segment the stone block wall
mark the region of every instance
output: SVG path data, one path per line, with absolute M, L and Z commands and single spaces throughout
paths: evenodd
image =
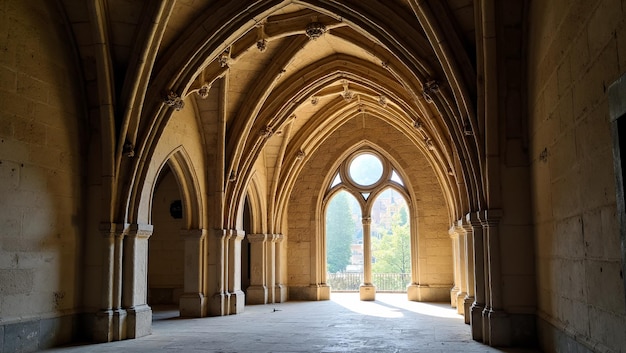
M 528 13 L 528 100 L 532 166 L 533 216 L 536 240 L 538 303 L 538 325 L 541 344 L 548 351 L 621 351 L 626 345 L 626 313 L 616 209 L 615 186 L 607 93 L 608 86 L 626 71 L 626 35 L 624 3 L 618 0 L 533 2 Z
M 26 1 L 11 1 L 1 0 L 0 5 L 0 352 L 33 351 L 71 340 L 74 335 L 80 302 L 81 235 L 84 220 L 80 217 L 84 195 L 84 166 L 80 156 L 84 146 L 84 106 L 80 92 L 80 73 L 76 71 L 75 59 L 64 28 L 59 20 L 55 4 Z

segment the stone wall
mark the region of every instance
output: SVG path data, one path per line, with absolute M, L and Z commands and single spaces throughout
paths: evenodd
M 621 351 L 626 345 L 624 330 L 626 326 L 625 300 L 616 209 L 615 186 L 607 93 L 607 89 L 626 69 L 626 34 L 623 5 L 619 0 L 579 0 L 554 2 L 532 1 L 529 9 L 528 96 L 532 168 L 533 212 L 536 243 L 538 286 L 538 323 L 540 343 L 548 351 Z
M 81 159 L 84 107 L 79 89 L 80 74 L 77 70 L 65 29 L 58 20 L 55 5 L 29 1 L 2 1 L 0 8 L 0 352 L 32 351 L 71 340 L 74 332 L 77 311 L 80 306 L 80 261 L 84 175 Z

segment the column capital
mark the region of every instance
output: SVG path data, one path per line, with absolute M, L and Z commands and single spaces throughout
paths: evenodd
M 503 212 L 502 209 L 487 209 L 485 210 L 484 210 L 479 213 L 479 217 L 483 226 L 493 226 L 498 224 L 500 220 L 503 216 Z
M 229 233 L 230 233 L 230 238 L 236 240 L 241 240 L 245 237 L 245 233 L 244 231 L 235 229 L 231 229 Z
M 128 237 L 143 238 L 149 238 L 153 233 L 153 225 L 149 224 L 130 224 L 128 228 Z
M 457 232 L 457 228 L 454 224 L 449 228 L 448 232 L 449 236 L 453 239 L 459 236 L 459 233 Z
M 282 241 L 284 237 L 282 234 L 273 234 L 272 241 L 273 242 L 278 243 Z
M 182 229 L 180 232 L 181 236 L 185 238 L 195 238 L 200 239 L 206 236 L 208 232 L 207 229 Z
M 247 234 L 248 241 L 251 243 L 259 242 L 263 242 L 267 240 L 267 234 Z
M 480 212 L 469 212 L 471 213 L 467 213 L 465 218 L 467 223 L 471 225 L 472 227 L 473 228 L 478 227 L 482 227 L 482 225 L 480 217 Z
M 371 218 L 370 216 L 364 216 L 366 217 L 362 217 L 362 224 L 371 224 L 372 219 Z
M 99 230 L 103 237 L 110 237 L 123 236 L 126 230 L 126 228 L 124 224 L 104 222 L 99 223 Z

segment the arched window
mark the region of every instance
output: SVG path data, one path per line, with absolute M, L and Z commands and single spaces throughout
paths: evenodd
M 333 290 L 359 290 L 362 300 L 374 300 L 376 281 L 385 286 L 389 281 L 382 283 L 382 278 L 373 282 L 372 273 L 372 234 L 378 232 L 378 229 L 372 229 L 372 216 L 380 217 L 380 210 L 373 210 L 376 199 L 380 203 L 386 194 L 392 195 L 405 206 L 394 205 L 389 209 L 404 207 L 408 223 L 409 197 L 401 177 L 390 161 L 381 154 L 372 149 L 366 148 L 352 153 L 341 163 L 330 183 L 324 200 L 325 210 L 327 256 L 327 282 Z M 340 251 L 334 242 L 337 237 L 333 228 L 328 228 L 341 220 L 357 224 L 351 236 L 343 236 Z M 395 287 L 405 287 L 410 280 L 410 265 L 406 282 Z M 344 264 L 347 252 L 351 254 L 350 263 Z M 336 259 L 337 254 L 343 254 L 342 262 Z M 344 242 L 349 238 L 353 239 L 351 245 Z M 390 281 L 405 282 L 404 278 Z M 393 217 L 385 212 L 385 217 Z M 407 223 L 406 230 L 410 229 Z M 389 232 L 394 232 L 390 227 Z M 351 203 L 345 200 L 353 200 Z

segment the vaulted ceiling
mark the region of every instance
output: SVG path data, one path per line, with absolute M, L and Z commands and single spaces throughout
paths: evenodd
M 191 103 L 209 110 L 213 103 L 209 96 L 219 100 L 219 117 L 224 121 L 225 151 L 223 177 L 236 172 L 242 181 L 225 192 L 240 194 L 261 156 L 268 175 L 283 178 L 287 186 L 291 176 L 276 174 L 278 169 L 293 174 L 296 161 L 314 153 L 317 146 L 344 121 L 359 114 L 368 114 L 381 118 L 398 129 L 428 157 L 445 191 L 451 214 L 455 216 L 477 205 L 484 196 L 480 174 L 481 136 L 485 125 L 477 113 L 480 88 L 477 84 L 483 64 L 479 51 L 486 22 L 479 1 L 457 0 L 334 1 L 330 0 L 293 1 L 109 0 L 58 0 L 77 48 L 77 53 L 83 72 L 93 125 L 98 125 L 104 140 L 114 141 L 108 147 L 111 159 L 103 163 L 103 169 L 123 178 L 140 174 L 142 160 L 148 157 L 174 108 Z M 138 161 L 126 162 L 121 156 L 126 146 L 134 146 Z M 127 182 L 113 181 L 112 189 L 131 189 Z

